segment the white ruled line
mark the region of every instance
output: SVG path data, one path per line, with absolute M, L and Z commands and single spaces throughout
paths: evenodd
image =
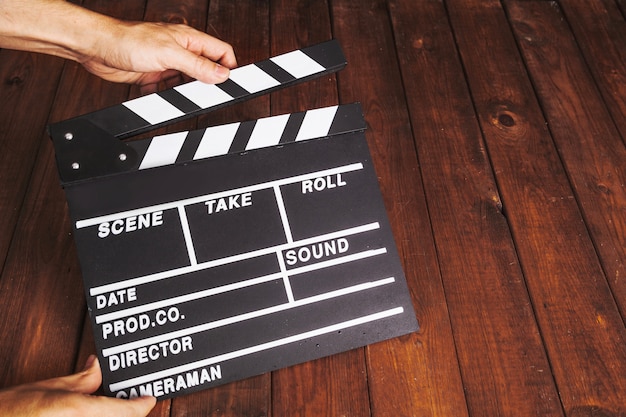
M 104 357 L 155 344 L 165 341 L 195 334 L 225 326 L 283 311 L 293 309 L 318 302 L 327 300 L 394 283 L 396 278 L 390 277 L 375 281 L 363 283 L 333 291 L 301 299 L 294 302 L 289 302 L 258 310 L 234 316 L 176 331 L 104 349 L 102 353 Z
M 192 266 L 188 266 L 148 275 L 138 277 L 105 285 L 90 288 L 89 292 L 90 296 L 93 296 L 126 288 L 154 282 L 164 279 L 232 263 L 257 257 L 274 253 L 278 251 L 334 239 L 377 229 L 381 226 L 377 222 L 363 225 L 305 239 L 289 244 L 283 244 L 276 246 L 262 249 L 202 263 Z
M 280 179 L 216 193 L 169 202 L 111 214 L 77 221 L 76 224 L 76 229 L 80 229 L 120 219 L 152 213 L 158 211 L 163 211 L 176 208 L 180 206 L 185 206 L 195 204 L 226 197 L 233 195 L 262 190 L 278 186 L 282 186 L 319 177 L 349 172 L 363 169 L 363 163 L 356 163 L 348 165 Z
M 283 257 L 279 251 L 277 250 L 276 255 L 280 270 L 280 274 L 282 278 L 287 298 L 290 303 L 293 303 L 295 300 L 292 289 L 290 280 L 288 275 Z
M 125 317 L 171 306 L 239 289 L 245 288 L 278 279 L 282 279 L 285 283 L 288 298 L 292 303 L 294 300 L 289 281 L 288 276 L 300 274 L 371 257 L 386 253 L 386 248 L 376 250 L 370 250 L 322 262 L 291 270 L 284 270 L 284 262 L 280 256 L 279 261 L 281 265 L 281 271 L 276 273 L 226 285 L 159 301 L 96 316 L 96 323 L 99 324 Z
M 139 385 L 159 379 L 182 373 L 203 367 L 245 356 L 289 344 L 310 338 L 357 326 L 403 313 L 404 311 L 402 307 L 395 308 L 353 319 L 299 334 L 242 349 L 194 362 L 138 377 L 133 378 L 115 383 L 109 385 L 109 389 L 113 392 Z
M 295 275 L 342 264 L 388 253 L 385 247 L 377 249 L 373 249 L 352 254 L 341 257 L 331 259 L 302 267 L 287 270 L 288 275 Z
M 286 239 L 288 243 L 293 243 L 293 239 L 291 230 L 287 215 L 285 206 L 281 191 L 278 186 L 274 186 L 274 191 L 277 204 Z
M 196 258 L 194 246 L 185 209 L 185 208 L 179 205 L 178 209 L 181 225 L 191 266 L 197 265 L 197 258 Z
M 96 316 L 95 321 L 99 324 L 113 320 L 158 309 L 170 306 L 200 299 L 260 284 L 273 281 L 278 279 L 282 279 L 283 274 L 279 272 L 273 274 L 233 283 L 197 292 L 142 305 L 113 312 Z

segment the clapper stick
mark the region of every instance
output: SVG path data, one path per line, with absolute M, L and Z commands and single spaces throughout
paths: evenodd
M 366 130 L 360 104 L 351 104 L 315 109 L 304 112 L 268 117 L 254 121 L 239 122 L 188 132 L 178 132 L 155 137 L 148 140 L 131 142 L 129 145 L 134 149 L 139 157 L 139 170 L 189 161 L 203 159 L 231 153 L 243 152 L 261 148 L 301 141 Z
M 97 352 L 102 365 L 104 394 L 122 398 L 149 394 L 163 400 L 417 331 L 418 327 L 365 138 L 366 124 L 359 103 L 340 105 L 125 142 L 119 138 L 343 67 L 345 60 L 336 42 L 329 42 L 234 70 L 228 85 L 210 86 L 194 82 L 163 93 L 154 94 L 50 126 L 70 212 Z
M 56 151 L 58 167 L 62 182 L 75 181 L 136 168 L 137 158 L 132 148 L 127 147 L 125 143 L 111 140 L 115 138 L 122 139 L 181 120 L 203 114 L 210 111 L 337 71 L 345 67 L 346 61 L 338 42 L 333 40 L 276 56 L 267 60 L 232 69 L 228 81 L 215 85 L 194 81 L 160 92 L 147 95 L 104 109 L 51 125 L 49 129 Z

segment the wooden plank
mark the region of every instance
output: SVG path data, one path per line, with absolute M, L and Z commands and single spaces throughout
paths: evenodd
M 499 188 L 505 212 L 512 231 L 520 262 L 563 406 L 567 415 L 576 416 L 599 412 L 609 415 L 624 414 L 622 381 L 626 371 L 626 345 L 620 341 L 626 340 L 626 329 L 617 309 L 587 230 L 584 224 L 566 174 L 546 126 L 505 15 L 498 1 L 466 1 L 450 0 L 447 4 L 449 14 Z
M 581 49 L 588 65 L 604 98 L 616 124 L 622 136 L 622 140 L 626 143 L 626 19 L 620 12 L 614 0 L 602 0 L 587 2 L 566 0 L 560 2 L 561 6 Z
M 2 363 L 1 385 L 10 385 L 70 373 L 74 368 L 85 311 L 84 294 L 64 195 L 59 183 L 52 144 L 43 128 L 34 133 L 41 144 L 17 227 L 4 272 L 9 279 L 2 281 L 0 291 L 0 304 L 7 307 L 3 312 L 14 319 L 2 321 L 0 329 L 4 335 L 11 335 L 10 343 L 0 356 Z M 127 95 L 128 86 L 113 86 L 89 74 L 76 63 L 67 63 L 60 80 L 58 93 L 50 116 L 51 121 L 60 120 L 119 101 Z M 91 7 L 102 11 L 104 5 L 109 5 L 107 10 L 118 15 L 132 16 L 132 11 L 138 8 L 131 1 L 119 6 L 106 1 L 101 4 L 89 3 Z
M 420 332 L 367 347 L 366 352 L 368 380 L 372 416 L 431 416 L 444 415 L 465 416 L 467 412 L 455 349 L 427 207 L 399 70 L 396 56 L 390 19 L 385 1 L 365 2 L 357 0 L 332 1 L 333 33 L 343 46 L 349 64 L 338 76 L 341 102 L 361 101 L 368 125 L 367 138 L 387 210 L 421 328 Z
M 66 210 L 64 197 L 58 181 L 51 146 L 41 131 L 39 137 L 44 143 L 35 163 L 35 167 L 4 269 L 4 277 L 0 283 L 0 302 L 2 306 L 4 319 L 0 322 L 0 330 L 4 336 L 0 346 L 0 387 L 9 386 L 40 379 L 70 373 L 73 369 L 80 328 L 84 313 L 84 298 Z
M 0 49 L 0 96 L 2 100 L 0 106 L 0 214 L 0 278 L 22 205 L 35 159 L 40 145 L 40 132 L 44 130 L 60 77 L 64 61 L 59 58 L 38 54 Z
M 23 311 L 29 309 L 27 300 L 15 298 L 15 294 L 23 294 L 28 291 L 28 281 L 19 276 L 24 271 L 17 271 L 21 267 L 8 260 L 9 250 L 20 237 L 13 234 L 23 232 L 18 223 L 34 165 L 41 143 L 41 137 L 45 127 L 63 65 L 62 59 L 3 49 L 0 53 L 0 95 L 2 99 L 0 118 L 0 214 L 0 302 L 4 319 L 0 324 L 0 330 L 4 336 L 0 340 L 0 388 L 16 384 L 36 378 L 32 373 L 28 374 L 24 372 L 24 363 L 15 363 L 17 359 L 30 354 L 16 351 L 14 337 L 6 337 L 18 329 L 21 333 L 24 325 L 28 330 L 28 317 L 25 323 Z M 21 256 L 23 252 L 12 249 L 14 253 L 13 258 Z
M 435 1 L 421 2 L 417 7 L 411 1 L 397 0 L 390 3 L 403 77 L 425 188 L 461 369 L 470 415 L 562 415 L 557 393 L 523 279 L 506 219 L 502 212 L 500 197 L 474 111 L 443 4 Z
M 363 348 L 312 361 L 274 372 L 272 380 L 272 415 L 277 416 L 334 416 L 351 415 L 360 416 L 369 414 L 369 404 Z M 271 31 L 271 49 L 273 55 L 287 52 L 331 39 L 330 15 L 327 2 L 295 2 L 294 1 L 272 1 L 270 14 L 272 18 Z M 282 114 L 338 104 L 336 76 L 330 75 L 271 94 L 271 104 L 272 114 Z
M 276 55 L 330 40 L 332 36 L 328 2 L 324 1 L 316 2 L 298 2 L 280 0 L 272 2 L 271 14 L 272 18 L 271 35 L 272 33 L 271 45 L 272 55 Z M 337 74 L 331 74 L 325 77 L 318 78 L 274 93 L 271 99 L 272 114 L 277 114 L 303 111 L 337 104 Z
M 0 214 L 0 274 L 4 264 L 26 191 L 35 158 L 40 145 L 40 133 L 44 130 L 61 72 L 63 63 L 61 59 L 30 53 L 7 50 L 1 50 L 0 55 L 0 95 L 2 99 L 0 115 Z
M 559 8 L 543 3 L 531 3 L 511 1 L 509 7 L 509 15 L 528 68 L 558 150 L 575 190 L 582 211 L 615 299 L 622 313 L 622 317 L 626 317 L 626 282 L 622 279 L 626 274 L 626 248 L 623 243 L 623 238 L 626 234 L 626 211 L 620 208 L 626 207 L 626 148 L 620 139 L 620 135 L 608 111 Z M 557 44 L 560 52 L 556 56 L 553 51 Z

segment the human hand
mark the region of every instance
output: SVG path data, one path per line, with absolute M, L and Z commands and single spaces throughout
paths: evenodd
M 227 43 L 185 25 L 147 22 L 127 22 L 100 14 L 63 0 L 1 0 L 0 5 L 0 48 L 6 48 L 46 53 L 74 60 L 84 65 L 87 70 L 109 81 L 140 84 L 143 93 L 156 91 L 158 83 L 181 74 L 208 83 L 221 83 L 229 77 L 229 69 L 237 65 L 232 47 Z
M 206 83 L 221 83 L 229 77 L 229 69 L 235 67 L 237 63 L 232 47 L 227 43 L 185 25 L 175 24 L 140 22 L 124 22 L 109 18 L 104 34 L 111 34 L 113 38 L 102 35 L 93 48 L 77 58 L 87 70 L 109 81 L 140 84 L 143 93 L 156 91 L 158 83 L 182 73 Z
M 100 385 L 102 380 L 101 370 L 97 358 L 92 355 L 87 361 L 85 369 L 81 372 L 71 375 L 13 387 L 0 391 L 0 416 L 27 417 L 82 417 L 86 416 L 95 417 L 143 417 L 147 415 L 156 403 L 155 397 L 143 397 L 127 400 L 89 395 L 96 391 Z

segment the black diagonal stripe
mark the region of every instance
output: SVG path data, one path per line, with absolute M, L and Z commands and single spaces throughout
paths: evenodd
M 328 133 L 329 136 L 344 133 L 362 130 L 366 130 L 366 123 L 362 113 L 361 107 L 359 103 L 352 103 L 354 104 L 343 105 L 339 106 L 336 113 Z
M 137 167 L 139 167 L 151 143 L 152 138 L 148 139 L 138 140 L 127 142 L 126 143 L 137 152 L 138 158 Z
M 237 99 L 249 95 L 250 93 L 242 87 L 230 79 L 229 79 L 222 83 L 217 85 L 221 89 L 235 99 Z
M 189 114 L 200 110 L 200 107 L 191 101 L 186 97 L 174 89 L 169 89 L 162 91 L 158 92 L 157 94 L 180 110 L 185 114 Z
M 176 163 L 192 161 L 196 151 L 202 139 L 205 129 L 190 131 L 187 136 L 180 151 L 176 160 Z
M 344 67 L 347 63 L 346 59 L 337 40 L 333 40 L 316 45 L 301 50 L 304 53 L 317 62 L 327 70 L 337 70 Z
M 254 128 L 256 124 L 256 120 L 252 121 L 242 122 L 239 127 L 228 152 L 230 153 L 241 152 L 245 151 L 247 145 L 249 141 Z
M 296 113 L 290 114 L 289 118 L 279 142 L 281 144 L 292 142 L 294 142 L 301 127 L 305 116 L 305 112 Z
M 290 74 L 271 60 L 266 60 L 254 64 L 282 84 L 295 80 L 296 78 Z
M 84 118 L 116 137 L 123 137 L 127 135 L 131 132 L 151 126 L 151 124 L 123 105 L 117 105 L 88 114 Z

